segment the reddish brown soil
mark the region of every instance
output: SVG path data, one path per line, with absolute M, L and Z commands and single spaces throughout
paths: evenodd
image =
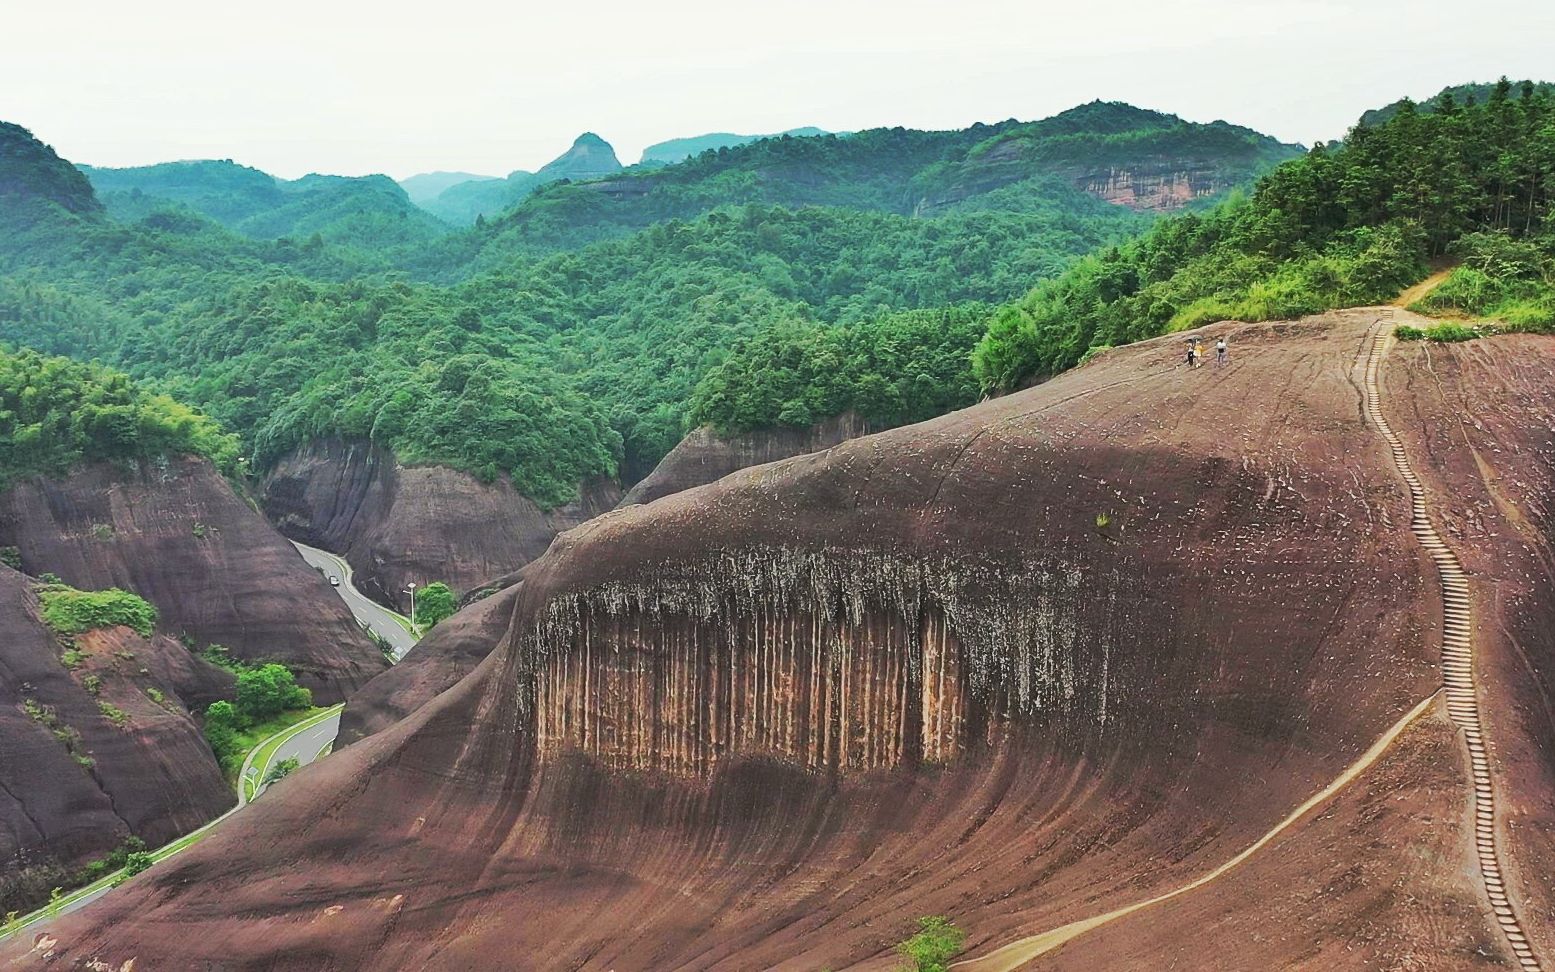
M 1468 570 L 1475 599 L 1474 630 L 1481 704 L 1498 789 L 1503 866 L 1527 934 L 1543 957 L 1555 958 L 1555 845 L 1555 702 L 1555 548 L 1555 338 L 1531 335 L 1508 335 L 1459 345 L 1399 344 L 1386 376 L 1390 423 L 1403 436 L 1431 493 L 1437 524 Z M 1423 323 L 1400 311 L 1397 320 Z
M 1438 704 L 1432 716 L 1415 723 L 1374 767 L 1334 800 L 1212 885 L 1098 928 L 1025 966 L 1033 970 L 1148 969 L 1175 970 L 1300 968 L 1321 969 L 1465 970 L 1507 968 L 1497 934 L 1466 875 L 1470 868 L 1467 769 L 1456 732 Z
M 1406 712 L 1436 690 L 1440 611 L 1433 570 L 1406 527 L 1410 507 L 1385 447 L 1363 417 L 1362 365 L 1379 311 L 1352 311 L 1289 324 L 1215 326 L 1232 337 L 1232 367 L 1182 370 L 1176 336 L 1118 350 L 1040 387 L 912 428 L 875 435 L 598 518 L 564 536 L 526 572 L 497 649 L 464 680 L 398 724 L 300 773 L 208 841 L 57 926 L 22 967 L 136 960 L 136 968 L 884 968 L 917 915 L 947 913 L 969 931 L 972 954 L 1178 887 L 1235 856 L 1345 769 Z M 1218 881 L 1066 945 L 1052 960 L 1095 948 L 1096 963 L 1153 969 L 1202 951 L 1195 968 L 1390 967 L 1443 967 L 1482 944 L 1496 958 L 1469 863 L 1460 752 L 1442 724 L 1418 726 L 1333 803 Z M 1550 790 L 1536 771 L 1549 763 L 1531 733 L 1502 750 L 1527 805 Z M 1387 370 L 1393 425 L 1428 398 L 1398 380 L 1404 356 Z M 1548 430 L 1507 424 L 1503 448 L 1534 452 Z M 1548 341 L 1506 351 L 1522 368 L 1548 361 Z M 1542 864 L 1516 818 L 1509 846 Z M 1549 646 L 1528 636 L 1533 668 L 1549 670 Z

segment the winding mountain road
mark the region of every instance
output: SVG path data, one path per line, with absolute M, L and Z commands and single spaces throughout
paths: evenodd
M 394 661 L 398 661 L 415 645 L 417 638 L 409 628 L 409 623 L 401 616 L 365 596 L 354 587 L 353 573 L 349 563 L 339 556 L 298 542 L 291 541 L 310 565 L 341 580 L 341 584 L 335 588 L 357 620 L 378 635 L 388 641 L 392 648 Z
M 238 813 L 267 789 L 264 779 L 272 767 L 286 759 L 295 759 L 302 767 L 327 754 L 338 732 L 342 703 L 276 733 L 255 747 L 248 755 L 239 774 L 236 805 L 210 822 L 152 852 L 153 862 L 164 860 L 194 844 L 233 814 Z M 334 588 L 358 621 L 389 642 L 396 663 L 418 642 L 406 619 L 368 599 L 353 587 L 351 567 L 342 559 L 328 552 L 293 542 L 305 560 L 328 575 L 339 577 L 342 583 Z M 122 872 L 116 872 L 64 896 L 54 906 L 42 908 L 20 919 L 15 925 L 0 932 L 0 941 L 87 906 L 112 890 Z

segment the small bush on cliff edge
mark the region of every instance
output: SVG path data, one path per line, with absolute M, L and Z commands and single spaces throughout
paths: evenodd
M 203 733 L 218 761 L 225 769 L 235 768 L 232 764 L 235 757 L 241 755 L 241 747 L 238 738 L 239 722 L 236 710 L 232 703 L 223 700 L 214 702 L 207 708 L 204 720 Z
M 156 608 L 137 595 L 116 588 L 100 591 L 82 591 L 63 585 L 48 585 L 39 590 L 42 620 L 59 635 L 72 635 L 95 629 L 120 625 L 132 628 L 144 637 L 151 636 L 158 617 Z
M 949 960 L 961 952 L 967 934 L 943 916 L 927 916 L 918 919 L 919 932 L 898 945 L 896 951 L 909 961 L 905 968 L 914 972 L 945 972 L 949 966 Z

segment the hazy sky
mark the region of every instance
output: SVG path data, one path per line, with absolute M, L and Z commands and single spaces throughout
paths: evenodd
M 527 5 L 448 0 L 416 4 L 312 2 L 224 3 L 219 0 L 2 0 L 5 56 L 0 57 L 0 119 L 21 123 L 72 161 L 117 166 L 187 158 L 230 158 L 291 178 L 311 171 L 402 176 L 439 168 L 500 174 L 545 163 L 586 129 L 604 136 L 628 164 L 651 142 L 710 131 L 762 132 L 813 124 L 836 131 L 888 125 L 944 129 L 1012 117 L 1035 119 L 1094 98 L 1123 100 L 1205 122 L 1219 117 L 1299 142 L 1340 136 L 1362 110 L 1406 94 L 1425 97 L 1449 83 L 1508 75 L 1555 78 L 1555 2 L 1508 0 L 1484 7 L 1433 1 L 1169 0 L 1047 3 L 1034 0 L 766 0 L 595 0 Z

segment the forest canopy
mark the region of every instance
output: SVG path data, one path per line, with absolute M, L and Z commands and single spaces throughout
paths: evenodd
M 237 438 L 223 432 L 213 420 L 163 394 L 152 393 L 119 372 L 26 350 L 12 351 L 0 346 L 0 487 L 29 474 L 62 474 L 80 462 L 93 460 L 132 461 L 181 454 L 206 456 L 223 469 L 230 469 L 239 453 Z
M 1388 300 L 1425 275 L 1429 258 L 1462 255 L 1465 261 L 1436 300 L 1473 313 L 1502 313 L 1522 327 L 1555 326 L 1555 296 L 1550 269 L 1555 246 L 1549 214 L 1555 191 L 1555 98 L 1528 82 L 1517 88 L 1503 80 L 1482 104 L 1460 106 L 1448 95 L 1426 114 L 1405 101 L 1384 122 L 1356 127 L 1343 144 L 1317 146 L 1303 158 L 1284 164 L 1263 178 L 1249 197 L 1232 199 L 1207 214 L 1190 213 L 1163 220 L 1141 236 L 1084 258 L 1058 278 L 1039 284 L 1023 298 L 998 310 L 973 359 L 983 389 L 1000 392 L 1073 366 L 1093 347 L 1113 346 L 1222 319 L 1269 320 Z

